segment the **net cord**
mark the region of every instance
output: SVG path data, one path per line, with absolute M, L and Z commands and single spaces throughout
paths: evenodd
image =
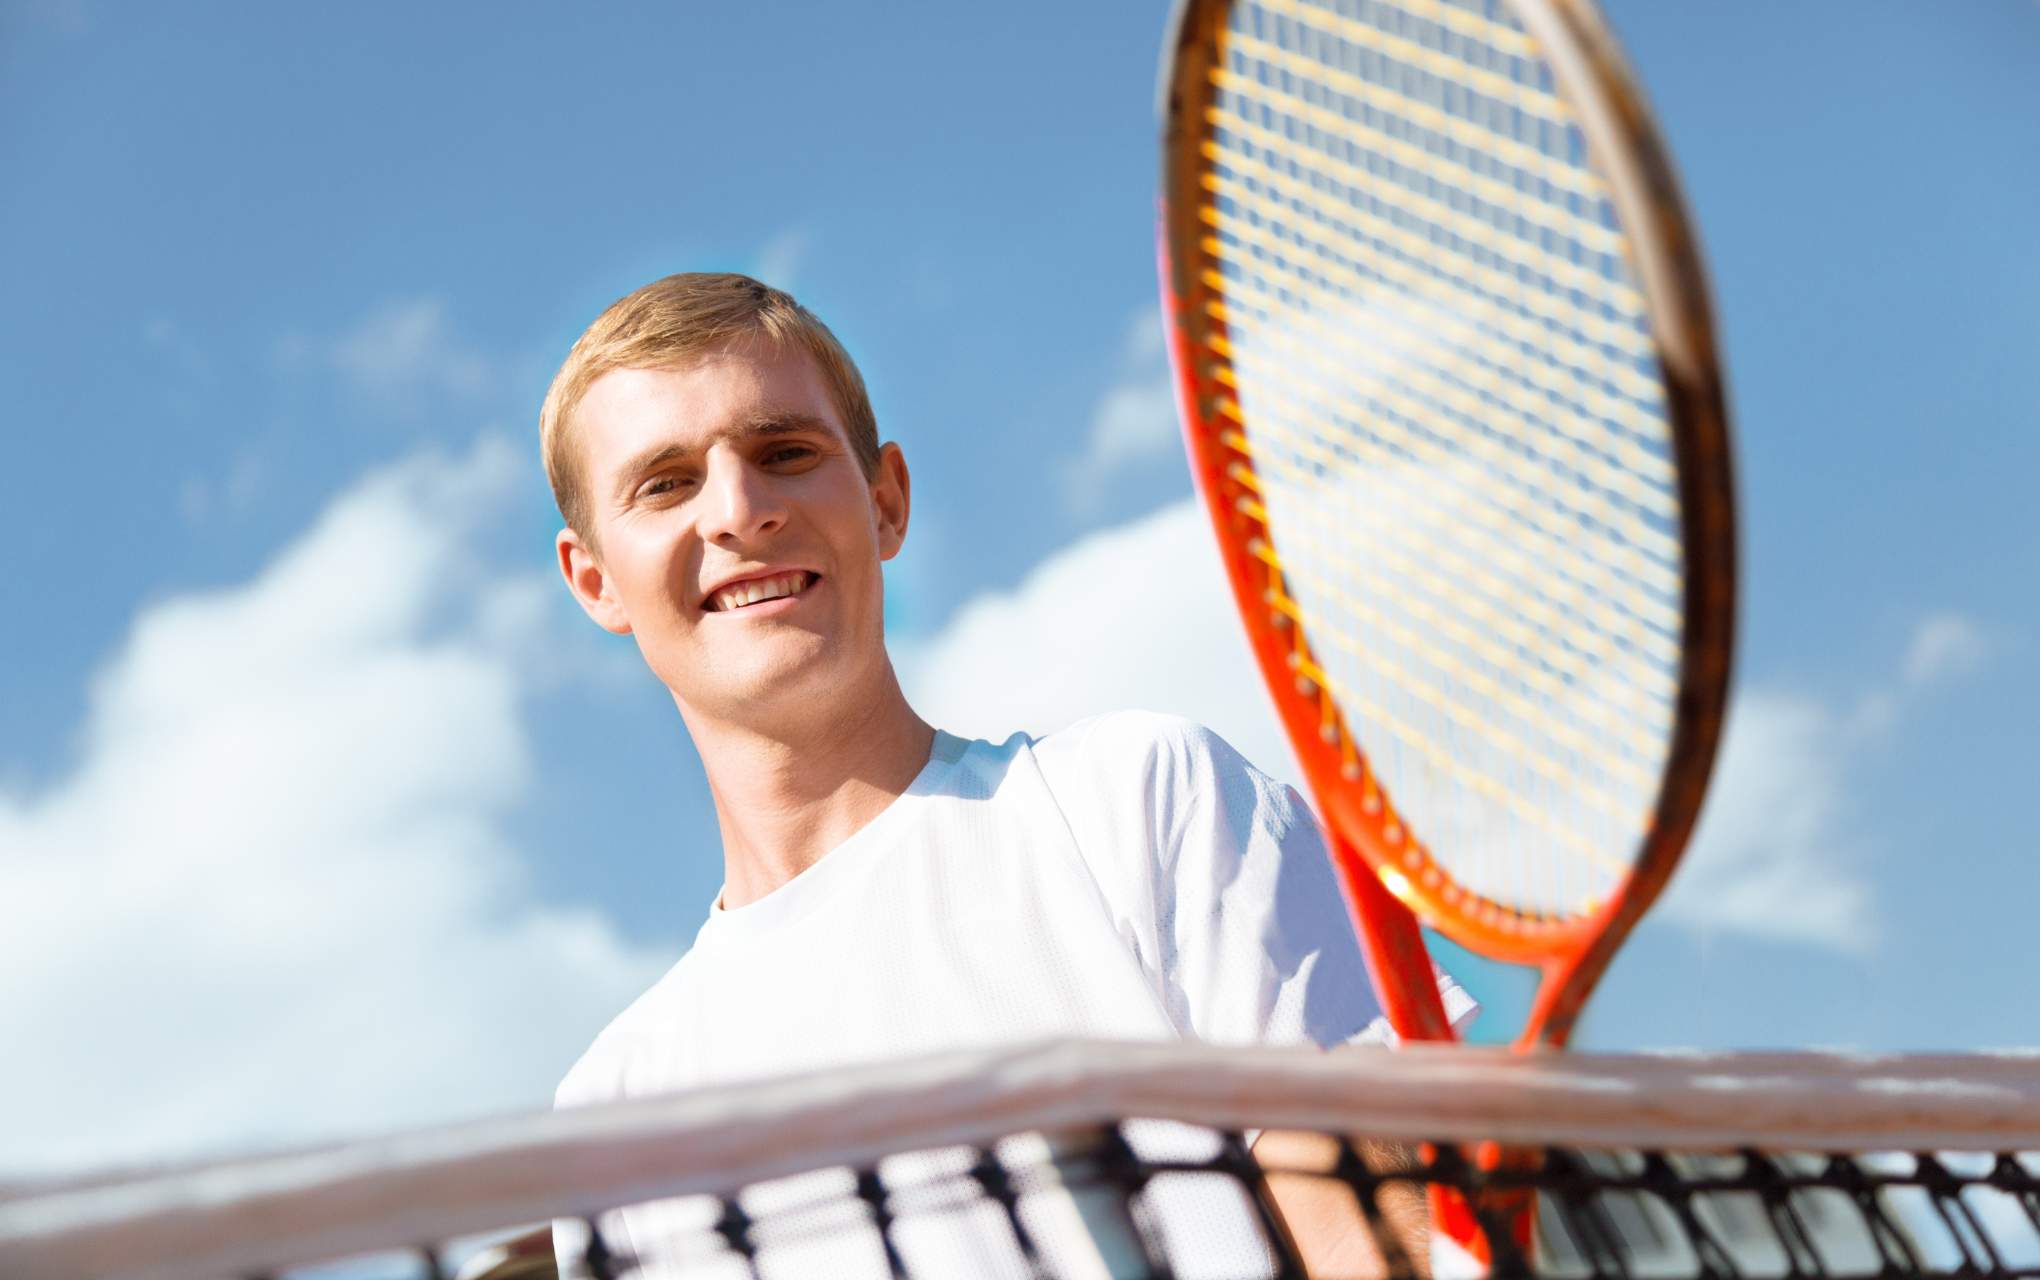
M 1396 1140 L 1705 1150 L 1900 1151 L 2040 1149 L 2040 1056 L 1874 1057 L 1787 1055 L 1578 1057 L 1415 1045 L 1393 1053 L 1230 1048 L 1190 1044 L 1058 1041 L 998 1050 L 965 1052 L 588 1108 L 497 1119 L 320 1149 L 37 1193 L 0 1202 L 0 1274 L 185 1277 L 273 1273 L 311 1261 L 481 1232 L 671 1195 L 711 1193 L 824 1166 L 864 1166 L 896 1152 L 989 1142 L 1020 1131 L 1063 1132 L 1138 1115 L 1234 1129 L 1299 1128 Z

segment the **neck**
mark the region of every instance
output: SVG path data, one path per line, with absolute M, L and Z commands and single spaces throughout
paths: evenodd
M 794 878 L 879 815 L 902 794 L 928 761 L 935 731 L 909 707 L 889 663 L 884 664 L 881 679 L 860 683 L 859 696 L 832 700 L 796 725 L 765 728 L 681 712 L 703 763 L 717 813 L 726 865 L 722 905 L 732 909 L 760 899 Z

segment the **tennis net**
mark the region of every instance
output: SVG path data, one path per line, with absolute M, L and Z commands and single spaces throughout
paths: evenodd
M 1372 1245 L 1340 1265 L 1397 1277 L 1475 1268 L 1468 1256 L 1435 1252 L 1407 1211 L 1432 1185 L 1454 1189 L 1490 1218 L 1488 1274 L 1554 1277 L 2040 1277 L 2040 1058 L 2028 1056 L 1848 1057 L 1823 1055 L 1531 1056 L 1442 1047 L 1337 1054 L 1182 1045 L 1063 1042 L 886 1064 L 565 1112 L 518 1116 L 312 1150 L 46 1187 L 13 1187 L 0 1202 L 0 1274 L 11 1278 L 534 1277 L 554 1274 L 556 1249 L 571 1276 L 1249 1277 L 1307 1275 L 1288 1188 L 1324 1189 Z M 1520 1248 L 1488 1208 L 1527 1188 L 1536 1194 L 1535 1243 Z

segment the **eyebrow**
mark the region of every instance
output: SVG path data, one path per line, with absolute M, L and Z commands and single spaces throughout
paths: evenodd
M 643 476 L 670 465 L 698 458 L 718 443 L 742 443 L 765 437 L 805 433 L 828 433 L 828 425 L 817 416 L 797 411 L 785 411 L 762 414 L 716 432 L 699 445 L 671 442 L 650 446 L 627 460 L 619 470 L 615 496 L 625 499 Z

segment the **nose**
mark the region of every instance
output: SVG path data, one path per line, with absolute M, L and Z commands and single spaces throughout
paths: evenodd
M 700 536 L 721 546 L 744 546 L 782 527 L 787 517 L 773 478 L 731 451 L 719 448 L 711 451 L 700 497 Z

